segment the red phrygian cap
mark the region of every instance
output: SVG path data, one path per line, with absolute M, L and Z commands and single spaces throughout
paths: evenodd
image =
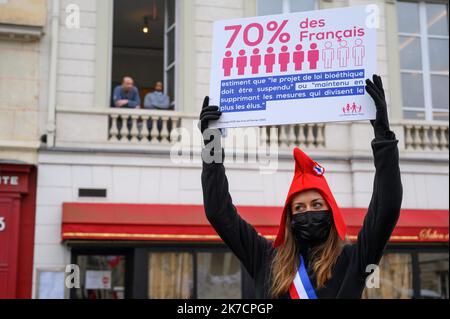
M 277 236 L 273 244 L 273 247 L 277 247 L 285 242 L 285 226 L 287 214 L 290 212 L 289 207 L 294 196 L 301 191 L 309 189 L 316 189 L 319 191 L 330 207 L 332 211 L 334 223 L 339 236 L 342 240 L 345 238 L 346 230 L 346 226 L 338 206 L 324 176 L 325 168 L 313 160 L 301 150 L 296 147 L 293 153 L 295 161 L 295 172 L 284 207 L 278 232 Z

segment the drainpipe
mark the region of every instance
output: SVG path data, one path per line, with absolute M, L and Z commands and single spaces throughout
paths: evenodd
M 59 4 L 60 0 L 53 0 L 52 3 L 51 29 L 50 58 L 49 78 L 48 97 L 48 106 L 47 129 L 47 144 L 50 148 L 55 146 L 56 115 L 56 94 L 57 72 L 58 47 L 59 29 L 59 11 L 60 6 Z

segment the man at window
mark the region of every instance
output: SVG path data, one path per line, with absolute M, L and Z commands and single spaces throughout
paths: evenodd
M 159 81 L 155 84 L 154 91 L 154 92 L 149 93 L 145 96 L 144 103 L 144 108 L 149 109 L 155 109 L 168 110 L 170 107 L 170 100 L 168 96 L 163 92 L 163 83 Z
M 140 103 L 141 103 L 138 89 L 134 85 L 134 80 L 129 76 L 125 76 L 122 80 L 122 84 L 115 87 L 113 94 L 113 107 L 122 108 L 140 108 Z

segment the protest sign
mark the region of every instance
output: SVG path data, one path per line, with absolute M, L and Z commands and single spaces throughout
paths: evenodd
M 378 7 L 374 5 L 362 6 L 247 18 L 241 19 L 218 21 L 214 23 L 210 91 L 211 104 L 220 106 L 222 113 L 221 120 L 211 123 L 211 127 L 221 128 L 322 122 L 366 120 L 375 118 L 376 111 L 373 101 L 365 91 L 365 79 L 376 73 L 376 30 L 378 22 Z

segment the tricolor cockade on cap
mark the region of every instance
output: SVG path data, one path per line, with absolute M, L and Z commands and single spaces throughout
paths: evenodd
M 316 165 L 312 168 L 314 169 L 314 173 L 319 176 L 323 175 L 325 172 L 325 168 L 319 164 L 317 162 Z
M 319 191 L 330 207 L 332 211 L 334 223 L 340 238 L 343 240 L 345 238 L 346 230 L 346 226 L 338 206 L 325 178 L 325 168 L 321 165 L 313 160 L 299 148 L 295 148 L 293 152 L 295 163 L 295 170 L 294 175 L 285 203 L 277 236 L 273 244 L 274 248 L 284 243 L 285 237 L 285 226 L 287 214 L 290 212 L 289 206 L 294 196 L 301 191 L 309 189 L 315 189 Z

